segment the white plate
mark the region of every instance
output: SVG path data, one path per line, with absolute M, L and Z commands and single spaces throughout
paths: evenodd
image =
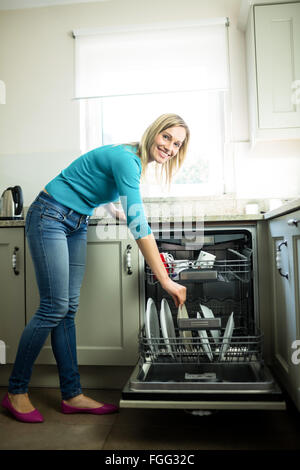
M 164 339 L 165 339 L 165 343 L 167 350 L 171 355 L 174 359 L 173 350 L 177 349 L 175 347 L 175 341 L 176 335 L 171 311 L 167 301 L 164 297 L 161 302 L 160 317 L 160 321 L 162 334 Z M 171 341 L 168 340 L 171 339 Z M 173 349 L 172 347 L 173 344 Z
M 148 298 L 145 314 L 145 328 L 146 336 L 149 341 L 150 349 L 151 347 L 152 352 L 158 352 L 159 350 L 158 346 L 159 342 L 160 334 L 160 330 L 157 310 L 154 302 L 152 298 Z
M 193 350 L 192 345 L 192 340 L 193 336 L 192 335 L 192 331 L 188 330 L 180 330 L 179 333 L 181 337 L 186 339 L 186 341 L 183 341 L 183 342 L 188 350 L 192 351 Z M 185 305 L 183 304 L 184 305 L 180 306 L 179 305 L 177 318 L 189 318 L 187 310 Z
M 203 317 L 207 319 L 211 318 L 215 318 L 213 313 L 211 309 L 208 308 L 208 307 L 201 304 L 200 305 L 202 311 Z M 210 332 L 214 339 L 215 343 L 219 344 L 220 332 L 219 330 L 210 330 Z
M 198 333 L 201 340 L 203 350 L 205 351 L 207 355 L 211 362 L 212 360 L 213 362 L 213 355 L 210 344 L 209 343 L 209 339 L 206 330 L 198 330 Z M 201 317 L 198 311 L 197 314 L 197 318 L 201 318 Z
M 232 312 L 227 322 L 226 328 L 224 334 L 222 343 L 221 348 L 220 356 L 220 360 L 224 360 L 225 359 L 225 355 L 230 343 L 232 334 L 234 329 L 234 325 L 233 312 Z

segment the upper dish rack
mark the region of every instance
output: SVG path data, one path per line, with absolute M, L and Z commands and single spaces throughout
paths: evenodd
M 171 259 L 163 262 L 170 278 L 177 281 L 214 281 L 229 282 L 235 280 L 243 282 L 249 282 L 251 279 L 251 253 L 246 256 L 232 249 L 226 249 L 226 259 L 215 260 L 202 263 L 197 260 Z M 156 277 L 152 272 L 150 267 L 146 264 L 146 270 L 145 268 L 147 282 L 150 284 L 155 284 L 159 282 Z

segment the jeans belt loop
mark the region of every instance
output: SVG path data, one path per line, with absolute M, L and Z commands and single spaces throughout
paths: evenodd
M 76 228 L 77 230 L 80 226 L 82 222 L 86 216 L 84 215 L 80 215 L 80 217 L 78 221 L 78 223 Z

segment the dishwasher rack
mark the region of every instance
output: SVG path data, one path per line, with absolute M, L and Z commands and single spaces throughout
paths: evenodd
M 263 344 L 263 335 L 259 332 L 255 335 L 248 335 L 248 330 L 241 328 L 236 328 L 231 338 L 224 337 L 225 330 L 221 328 L 219 338 L 213 337 L 208 334 L 203 337 L 199 336 L 198 331 L 175 328 L 176 337 L 167 337 L 147 338 L 144 325 L 139 334 L 139 351 L 143 362 L 156 364 L 163 363 L 185 363 L 200 364 L 211 363 L 243 363 L 262 362 Z
M 201 266 L 201 261 L 185 259 L 170 259 L 164 263 L 169 276 L 172 280 L 187 281 L 210 281 L 230 282 L 236 280 L 246 283 L 250 282 L 251 278 L 251 261 L 250 257 L 239 253 L 234 250 L 229 249 L 225 252 L 226 258 L 224 259 L 218 259 L 204 263 L 205 268 Z M 148 284 L 152 285 L 158 283 L 156 276 L 152 273 L 151 269 L 146 263 L 145 271 Z

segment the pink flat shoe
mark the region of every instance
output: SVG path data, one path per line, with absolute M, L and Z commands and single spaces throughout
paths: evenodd
M 8 392 L 3 399 L 1 403 L 1 404 L 5 409 L 9 410 L 14 417 L 18 420 L 22 422 L 31 423 L 39 423 L 44 421 L 44 419 L 40 412 L 36 409 L 30 412 L 25 413 L 21 413 L 16 410 L 11 403 L 8 394 Z
M 61 411 L 66 414 L 81 413 L 86 413 L 100 415 L 113 413 L 118 411 L 118 407 L 114 405 L 110 404 L 104 404 L 103 406 L 95 408 L 84 408 L 74 407 L 70 405 L 69 405 L 62 401 L 61 404 Z

